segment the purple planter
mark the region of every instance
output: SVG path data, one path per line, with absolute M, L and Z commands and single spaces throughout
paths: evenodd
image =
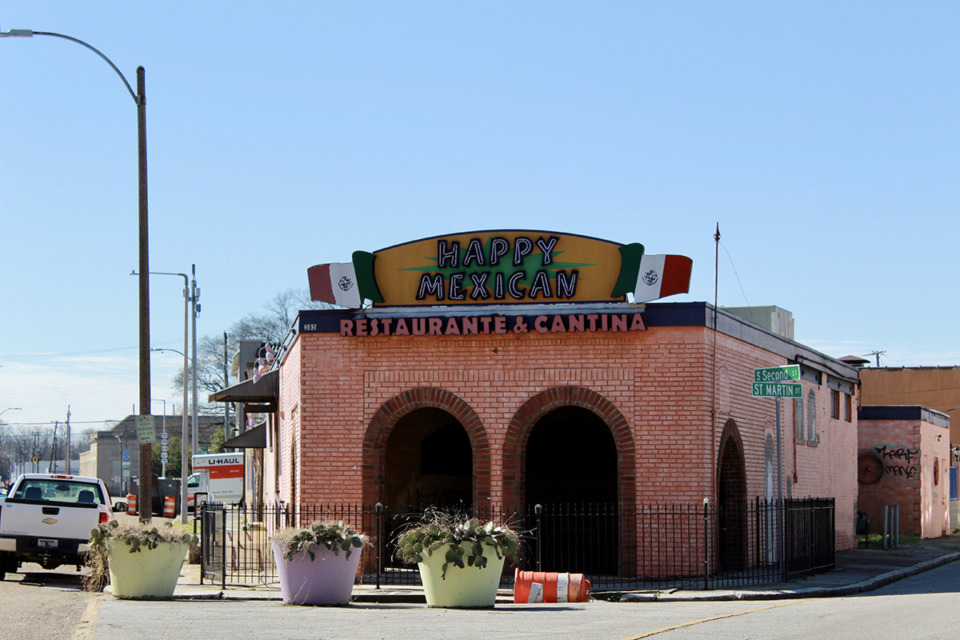
M 363 549 L 353 549 L 348 559 L 345 551 L 340 550 L 337 555 L 322 545 L 314 545 L 311 549 L 316 557 L 312 561 L 306 550 L 299 551 L 292 560 L 285 560 L 286 545 L 282 541 L 273 540 L 272 546 L 281 589 L 282 599 L 285 604 L 307 605 L 342 605 L 349 604 L 356 575 Z

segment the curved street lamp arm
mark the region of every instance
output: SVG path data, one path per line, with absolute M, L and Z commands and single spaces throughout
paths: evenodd
M 0 36 L 7 37 L 30 37 L 37 35 L 55 37 L 71 41 L 87 48 L 95 53 L 100 57 L 112 68 L 122 81 L 136 104 L 139 105 L 143 104 L 143 96 L 138 96 L 122 73 L 114 63 L 103 53 L 91 45 L 77 38 L 59 33 L 42 31 L 35 31 L 27 29 L 12 29 L 7 32 L 0 32 Z

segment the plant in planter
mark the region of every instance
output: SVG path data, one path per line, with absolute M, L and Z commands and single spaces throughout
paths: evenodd
M 91 571 L 84 579 L 84 587 L 89 590 L 100 591 L 109 583 L 115 597 L 130 599 L 160 599 L 172 597 L 187 550 L 198 543 L 197 537 L 167 522 L 160 526 L 135 522 L 120 525 L 119 521 L 114 520 L 100 525 L 91 531 L 90 548 L 86 562 Z
M 284 603 L 291 604 L 337 605 L 349 603 L 363 548 L 369 541 L 368 536 L 355 530 L 342 521 L 317 521 L 304 528 L 288 528 L 273 537 L 272 546 Z
M 422 521 L 403 530 L 397 538 L 397 557 L 406 563 L 418 565 L 428 606 L 435 607 L 490 607 L 494 605 L 504 562 L 519 553 L 519 535 L 507 525 L 481 521 L 435 510 L 429 510 Z

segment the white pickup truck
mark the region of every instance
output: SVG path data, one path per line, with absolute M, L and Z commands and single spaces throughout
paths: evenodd
M 7 571 L 14 572 L 23 562 L 36 562 L 46 569 L 52 569 L 64 564 L 74 564 L 80 568 L 89 549 L 90 533 L 97 525 L 114 519 L 109 493 L 104 483 L 96 478 L 57 474 L 24 474 L 14 481 L 5 497 L 0 498 L 0 580 Z

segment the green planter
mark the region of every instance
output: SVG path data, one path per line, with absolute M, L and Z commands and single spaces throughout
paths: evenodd
M 484 556 L 487 560 L 486 566 L 482 568 L 468 565 L 462 568 L 452 563 L 448 564 L 445 575 L 443 569 L 447 551 L 453 547 L 448 545 L 435 550 L 431 555 L 424 554 L 423 559 L 418 565 L 428 607 L 451 608 L 494 608 L 505 559 L 502 555 L 499 559 L 495 550 L 490 545 L 484 545 Z
M 153 549 L 142 547 L 135 553 L 130 552 L 130 546 L 119 540 L 111 539 L 107 541 L 108 561 L 111 591 L 115 597 L 122 599 L 172 599 L 189 545 L 181 542 L 161 542 Z

